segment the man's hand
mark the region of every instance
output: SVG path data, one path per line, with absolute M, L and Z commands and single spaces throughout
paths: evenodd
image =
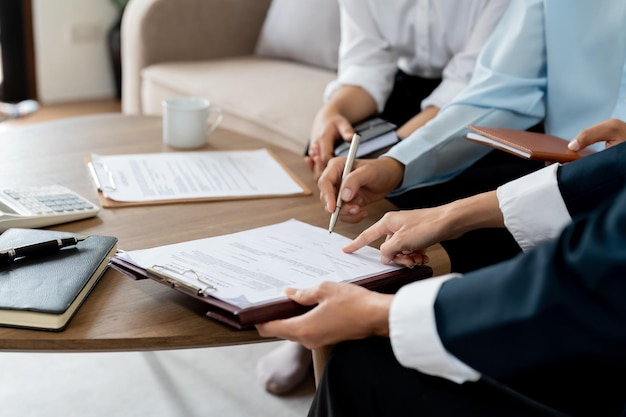
M 388 316 L 393 295 L 377 293 L 356 285 L 347 283 L 324 282 L 317 287 L 303 290 L 286 289 L 288 297 L 298 303 L 308 306 L 316 305 L 313 309 L 302 315 L 287 319 L 268 322 L 255 326 L 262 337 L 277 337 L 298 342 L 308 348 L 313 349 L 334 344 L 341 341 L 366 338 L 372 336 L 389 336 Z
M 362 209 L 368 204 L 381 200 L 401 183 L 405 167 L 395 159 L 386 157 L 375 159 L 355 159 L 352 172 L 346 177 L 343 189 L 339 191 L 342 181 L 342 175 L 346 161 L 346 157 L 337 157 L 332 159 L 318 180 L 318 187 L 320 191 L 320 199 L 329 214 L 335 210 L 337 199 L 337 193 L 341 192 L 343 204 L 340 214 L 340 220 L 352 223 L 357 223 L 367 216 L 367 212 Z
M 581 131 L 568 145 L 569 150 L 579 151 L 595 143 L 604 141 L 607 148 L 620 143 L 626 141 L 626 123 L 618 119 L 609 119 Z

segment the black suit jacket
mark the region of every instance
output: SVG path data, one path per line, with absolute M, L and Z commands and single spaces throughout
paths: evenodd
M 559 168 L 558 179 L 560 189 L 573 220 L 557 239 L 543 244 L 513 259 L 445 282 L 436 298 L 435 309 L 437 328 L 444 345 L 453 355 L 485 375 L 505 380 L 537 370 L 549 368 L 556 364 L 602 362 L 624 372 L 626 365 L 626 144 L 621 144 Z

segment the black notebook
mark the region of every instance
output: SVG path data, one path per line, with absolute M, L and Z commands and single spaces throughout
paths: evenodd
M 378 117 L 374 117 L 358 124 L 354 126 L 354 131 L 361 137 L 358 149 L 357 148 L 356 158 L 372 157 L 392 146 L 400 141 L 396 133 L 397 125 Z M 347 156 L 351 143 L 340 140 L 334 150 L 335 156 Z
M 64 329 L 97 282 L 108 266 L 110 258 L 116 252 L 117 238 L 108 236 L 93 235 L 73 246 L 64 248 L 51 255 L 18 258 L 10 263 L 0 264 L 0 325 L 5 326 L 58 331 Z M 13 228 L 7 230 L 0 235 L 0 250 L 66 237 L 78 236 L 70 233 L 46 230 Z

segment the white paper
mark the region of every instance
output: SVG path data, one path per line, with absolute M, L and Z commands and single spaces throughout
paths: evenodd
M 504 149 L 519 155 L 526 158 L 530 158 L 530 153 L 524 151 L 496 140 L 490 138 L 473 132 L 468 132 L 466 136 L 471 139 L 493 145 L 495 147 Z
M 126 202 L 140 202 L 197 198 L 224 197 L 242 197 L 272 195 L 289 195 L 302 193 L 304 190 L 266 149 L 247 151 L 187 152 L 116 155 L 108 156 L 92 155 L 92 162 L 104 196 L 115 201 Z
M 380 263 L 380 254 L 377 249 L 367 246 L 352 254 L 346 254 L 341 250 L 351 239 L 293 219 L 285 222 L 232 234 L 153 248 L 120 253 L 117 257 L 145 269 L 152 268 L 156 265 L 165 273 L 194 286 L 201 287 L 207 283 L 218 289 L 208 295 L 230 302 L 240 308 L 284 297 L 285 287 L 302 288 L 312 287 L 323 281 L 353 281 L 399 269 L 397 265 L 384 265 Z M 200 281 L 189 270 L 195 271 Z

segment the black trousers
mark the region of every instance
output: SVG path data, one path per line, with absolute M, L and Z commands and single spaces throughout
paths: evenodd
M 402 195 L 388 199 L 400 209 L 412 209 L 436 206 L 479 193 L 493 190 L 505 183 L 545 166 L 540 162 L 530 161 L 499 151 L 494 150 L 453 179 L 444 183 L 412 190 Z M 504 229 L 484 229 L 468 233 L 460 238 L 442 243 L 450 258 L 452 270 L 456 272 L 467 272 L 508 259 L 518 254 L 521 250 L 509 232 Z M 427 79 L 411 76 L 399 71 L 396 75 L 394 87 L 381 116 L 399 126 L 421 111 L 420 104 L 440 83 L 441 79 Z
M 394 86 L 386 103 L 383 111 L 380 115 L 383 119 L 387 120 L 395 124 L 399 127 L 421 111 L 421 102 L 433 92 L 433 91 L 441 82 L 441 78 L 430 79 L 409 75 L 398 69 L 395 77 Z
M 400 365 L 394 356 L 388 339 L 372 338 L 364 340 L 345 342 L 336 345 L 331 352 L 309 413 L 309 417 L 378 417 L 382 416 L 399 417 L 554 417 L 558 416 L 595 417 L 619 417 L 623 409 L 626 391 L 620 374 L 624 370 L 617 370 L 608 365 L 598 364 L 562 364 L 500 383 L 485 377 L 476 382 L 457 384 L 442 378 L 426 375 Z

